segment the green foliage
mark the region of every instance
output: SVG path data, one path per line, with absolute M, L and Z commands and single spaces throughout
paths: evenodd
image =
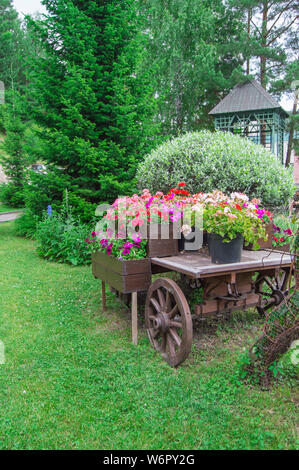
M 0 185 L 0 201 L 7 204 L 8 206 L 13 207 L 23 207 L 24 205 L 24 195 L 23 188 L 18 188 L 15 184 L 11 183 L 3 183 L 1 184 Z
M 53 210 L 60 210 L 62 206 L 63 195 L 65 190 L 68 186 L 69 180 L 62 171 L 58 171 L 54 172 L 51 171 L 47 174 L 37 174 L 33 172 L 30 173 L 30 183 L 25 190 L 25 204 L 29 211 L 36 216 L 41 217 L 44 211 L 47 209 L 48 205 L 52 206 Z
M 7 105 L 5 111 L 4 117 L 5 116 L 4 124 L 6 136 L 3 142 L 0 142 L 0 161 L 3 167 L 5 173 L 9 181 L 9 185 L 6 189 L 3 201 L 13 205 L 18 205 L 20 206 L 24 204 L 24 196 L 22 194 L 26 180 L 26 173 L 27 159 L 24 150 L 24 138 L 25 126 L 22 121 L 19 97 L 15 94 L 11 94 L 12 104 Z
M 24 193 L 23 188 L 16 187 L 13 183 L 6 183 L 8 184 L 2 183 L 0 189 L 0 201 L 6 204 L 10 207 L 15 207 L 20 208 L 24 207 Z
M 21 33 L 20 22 L 16 10 L 14 9 L 12 0 L 0 0 L 0 42 L 1 46 L 0 53 L 0 80 L 4 82 L 6 89 L 11 88 L 17 78 L 17 73 L 19 66 L 17 67 L 19 47 L 18 39 Z
M 176 135 L 181 132 L 211 126 L 211 120 L 208 113 L 217 102 L 223 90 L 228 90 L 240 77 L 236 73 L 239 69 L 242 59 L 236 44 L 244 25 L 240 22 L 237 14 L 222 0 L 205 1 L 191 0 L 187 1 L 177 0 L 171 0 L 166 2 L 162 0 L 139 0 L 140 8 L 146 19 L 145 38 L 146 54 L 144 54 L 143 65 L 145 69 L 152 71 L 152 77 L 157 93 L 159 108 L 159 118 L 164 135 L 172 134 Z
M 29 211 L 30 210 L 26 210 L 23 215 L 15 220 L 15 232 L 17 236 L 29 238 L 34 238 L 36 230 L 37 224 L 38 223 L 40 219 Z
M 48 168 L 48 174 L 37 174 L 33 172 L 30 173 L 30 184 L 25 187 L 25 204 L 29 211 L 40 218 L 50 204 L 55 211 L 60 211 L 63 206 L 63 200 L 66 189 L 68 191 L 68 198 L 69 204 L 72 208 L 72 213 L 74 217 L 78 218 L 85 223 L 90 223 L 94 218 L 97 204 L 87 201 L 88 190 L 84 191 L 76 186 L 72 185 L 71 178 L 62 170 Z
M 152 147 L 156 129 L 152 122 L 153 109 L 155 105 L 154 93 L 147 73 L 141 73 L 139 65 L 143 48 L 138 15 L 135 10 L 135 1 L 109 0 L 103 2 L 91 0 L 86 1 L 72 0 L 54 2 L 46 0 L 45 4 L 51 15 L 44 21 L 29 21 L 29 27 L 37 43 L 44 47 L 41 55 L 30 55 L 29 92 L 31 116 L 38 125 L 37 132 L 39 138 L 42 160 L 63 169 L 69 188 L 76 195 L 80 207 L 82 198 L 93 205 L 103 200 L 113 201 L 118 195 L 134 192 L 134 177 L 138 159 Z
M 291 348 L 277 361 L 275 361 L 269 365 L 267 369 L 263 369 L 258 367 L 252 367 L 252 357 L 247 349 L 239 354 L 235 373 L 231 377 L 232 382 L 240 386 L 243 381 L 246 383 L 257 386 L 263 385 L 263 378 L 265 377 L 266 371 L 271 374 L 273 382 L 271 386 L 275 384 L 287 384 L 291 386 L 296 386 L 298 375 L 298 365 L 292 363 L 291 356 L 294 350 Z
M 65 216 L 60 214 L 52 213 L 52 216 L 45 215 L 41 221 L 37 223 L 35 237 L 38 242 L 38 246 L 37 251 L 40 256 L 50 261 L 63 262 L 71 264 L 75 266 L 89 264 L 90 262 L 90 253 L 87 248 L 85 240 L 90 232 L 90 226 L 85 225 L 74 219 L 72 215 Z
M 294 194 L 295 188 L 291 170 L 284 168 L 274 155 L 263 147 L 254 143 L 247 139 L 227 132 L 216 132 L 202 131 L 193 133 L 188 133 L 165 143 L 150 153 L 139 166 L 137 174 L 138 183 L 140 188 L 147 188 L 152 192 L 160 190 L 167 192 L 170 188 L 175 187 L 178 181 L 184 181 L 190 193 L 203 192 L 211 192 L 216 188 L 228 194 L 235 191 L 246 193 L 250 198 L 259 197 L 265 206 L 275 206 L 287 204 L 289 198 Z

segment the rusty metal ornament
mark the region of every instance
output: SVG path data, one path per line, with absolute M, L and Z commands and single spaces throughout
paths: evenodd
M 165 278 L 160 278 L 153 282 L 148 290 L 145 307 L 145 322 L 149 338 L 151 344 L 171 366 L 178 366 L 187 358 L 191 351 L 193 333 L 191 313 L 185 296 L 179 286 L 173 280 Z

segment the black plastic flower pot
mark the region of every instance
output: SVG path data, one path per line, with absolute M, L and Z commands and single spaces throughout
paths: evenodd
M 219 264 L 226 264 L 240 262 L 241 260 L 243 244 L 244 240 L 243 236 L 238 234 L 235 239 L 234 239 L 229 242 L 224 242 L 224 238 L 217 234 L 211 233 L 208 235 L 208 239 L 209 253 L 211 257 L 212 263 Z

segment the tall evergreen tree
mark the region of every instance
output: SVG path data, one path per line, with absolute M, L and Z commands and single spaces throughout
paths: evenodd
M 21 206 L 24 202 L 24 196 L 23 192 L 26 179 L 26 173 L 27 159 L 24 150 L 24 138 L 25 126 L 22 120 L 22 102 L 16 92 L 11 92 L 10 101 L 5 107 L 4 114 L 4 119 L 5 137 L 4 141 L 0 143 L 0 162 L 9 181 L 8 185 L 4 192 L 4 197 L 5 201 L 13 206 Z
M 36 121 L 42 128 L 40 135 L 44 143 L 42 156 L 44 160 L 63 169 L 67 186 L 71 182 L 70 201 L 79 204 L 85 200 L 91 203 L 97 203 L 104 200 L 113 200 L 118 194 L 131 193 L 134 189 L 134 177 L 137 163 L 153 144 L 155 130 L 152 125 L 152 116 L 155 103 L 149 77 L 140 74 L 139 65 L 142 53 L 142 42 L 134 0 L 43 0 L 50 15 L 44 20 L 36 22 L 29 21 L 30 28 L 34 30 L 35 37 L 43 46 L 43 55 L 30 58 L 29 89 L 32 113 Z

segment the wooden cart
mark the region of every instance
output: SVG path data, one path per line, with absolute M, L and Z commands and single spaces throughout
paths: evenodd
M 243 251 L 241 262 L 222 265 L 212 264 L 209 256 L 199 252 L 182 253 L 172 256 L 142 260 L 122 263 L 118 260 L 108 263 L 108 256 L 96 253 L 93 257 L 93 275 L 102 280 L 102 294 L 103 310 L 106 306 L 105 291 L 105 282 L 124 295 L 132 294 L 132 335 L 134 344 L 137 344 L 137 292 L 147 291 L 145 306 L 145 323 L 151 344 L 171 366 L 178 366 L 187 358 L 191 350 L 193 331 L 193 319 L 197 319 L 228 314 L 236 310 L 245 310 L 251 307 L 256 307 L 261 315 L 265 314 L 272 306 L 279 305 L 288 293 L 291 285 L 293 259 L 290 254 L 271 251 Z M 191 314 L 188 302 L 182 288 L 174 280 L 164 277 L 157 278 L 151 284 L 151 275 L 164 272 L 173 272 L 180 273 L 182 282 L 188 286 L 188 290 L 201 289 L 202 299 Z

